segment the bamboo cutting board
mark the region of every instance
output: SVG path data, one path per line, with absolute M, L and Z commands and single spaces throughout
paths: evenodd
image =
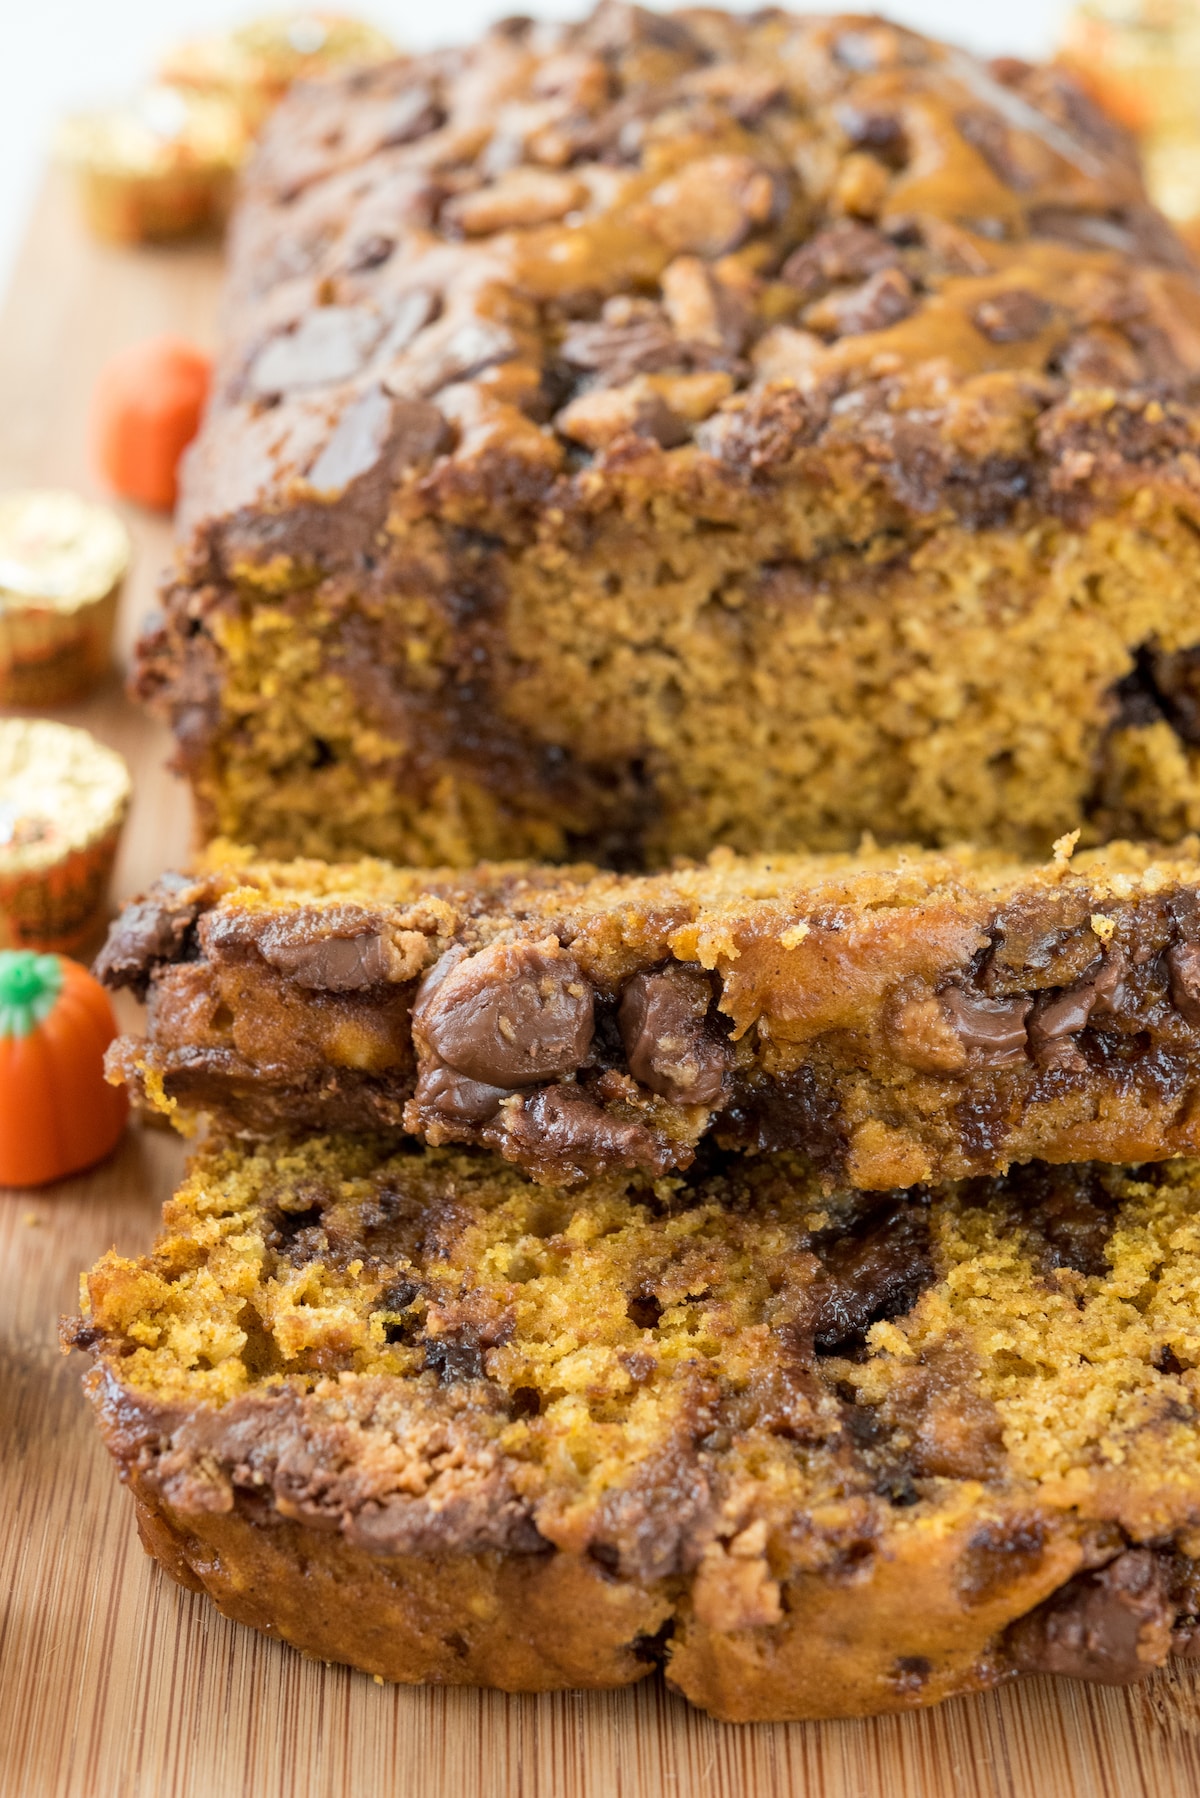
M 176 1588 L 140 1551 L 130 1510 L 95 1437 L 79 1388 L 82 1360 L 64 1361 L 54 1344 L 57 1316 L 74 1308 L 78 1273 L 108 1247 L 144 1250 L 182 1161 L 180 1145 L 158 1129 L 137 1129 L 102 1170 L 38 1193 L 0 1192 L 0 1795 L 4 1798 L 359 1798 L 885 1798 L 1196 1798 L 1200 1791 L 1200 1674 L 1178 1665 L 1139 1689 L 1115 1690 L 1039 1680 L 906 1717 L 817 1725 L 724 1727 L 689 1709 L 656 1679 L 617 1694 L 509 1698 L 492 1692 L 384 1688 L 363 1675 L 313 1662 L 221 1618 L 204 1600 Z M 52 179 L 39 206 L 0 326 L 0 486 L 55 483 L 93 491 L 83 424 L 97 366 L 123 343 L 168 328 L 203 341 L 211 336 L 219 267 L 213 250 L 126 253 L 101 250 L 84 240 L 68 197 Z M 165 735 L 127 705 L 115 676 L 104 693 L 62 717 L 88 727 L 131 759 L 136 799 L 116 877 L 117 895 L 125 896 L 187 851 L 190 818 L 182 791 L 163 770 Z M 170 545 L 162 522 L 131 516 L 138 554 L 120 628 L 124 655 Z

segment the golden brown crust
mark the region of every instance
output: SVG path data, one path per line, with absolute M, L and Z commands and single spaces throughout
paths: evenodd
M 675 1686 L 719 1715 L 746 1719 L 842 1715 L 911 1708 L 1037 1669 L 1125 1683 L 1191 1647 L 1200 1597 L 1193 1555 L 1200 1542 L 1195 1406 L 1200 1330 L 1196 1167 L 1180 1165 L 1147 1182 L 1110 1169 L 1029 1170 L 1012 1179 L 873 1200 L 848 1191 L 826 1198 L 788 1157 L 717 1162 L 686 1180 L 596 1179 L 577 1197 L 536 1188 L 490 1158 L 435 1150 L 397 1155 L 379 1141 L 309 1139 L 205 1154 L 170 1205 L 156 1252 L 138 1263 L 107 1255 L 88 1276 L 86 1313 L 69 1334 L 98 1357 L 87 1384 L 109 1448 L 136 1496 L 150 1550 L 230 1613 L 306 1648 L 397 1679 L 498 1683 L 512 1690 L 626 1682 L 660 1660 Z
M 424 874 L 379 865 L 258 864 L 236 857 L 193 881 L 171 875 L 116 923 L 98 967 L 106 981 L 149 993 L 147 1039 L 125 1039 L 112 1053 L 112 1071 L 167 1110 L 211 1112 L 224 1126 L 253 1137 L 284 1128 L 403 1128 L 431 1142 L 481 1142 L 552 1185 L 623 1165 L 656 1173 L 689 1165 L 702 1138 L 759 1150 L 801 1149 L 828 1177 L 875 1189 L 997 1171 L 1025 1159 L 1148 1161 L 1200 1149 L 1200 870 L 1187 843 L 1175 852 L 1121 845 L 1040 866 L 1009 865 L 974 852 L 739 860 L 730 856 L 651 878 L 516 866 Z
M 399 1683 L 468 1684 L 518 1691 L 619 1687 L 645 1677 L 654 1667 L 653 1657 L 638 1658 L 638 1647 L 656 1634 L 670 1608 L 664 1597 L 607 1580 L 599 1566 L 555 1553 L 510 1559 L 501 1555 L 375 1556 L 282 1518 L 265 1527 L 240 1515 L 179 1516 L 154 1495 L 144 1498 L 132 1480 L 140 1534 L 149 1552 L 180 1582 L 207 1593 L 225 1615 L 270 1634 L 317 1658 L 341 1661 Z

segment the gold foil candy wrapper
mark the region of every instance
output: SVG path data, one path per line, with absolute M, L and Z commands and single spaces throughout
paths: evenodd
M 158 79 L 181 88 L 220 96 L 235 103 L 247 132 L 254 134 L 294 81 L 341 68 L 373 64 L 391 59 L 397 53 L 395 44 L 374 26 L 345 15 L 320 11 L 304 11 L 265 16 L 236 29 L 183 42 L 159 66 Z
M 96 944 L 104 923 L 108 886 L 131 795 L 130 773 L 122 758 L 83 731 L 46 720 L 0 719 L 0 948 L 23 948 L 72 954 Z
M 32 490 L 0 494 L 0 704 L 44 707 L 74 702 L 93 688 L 108 668 L 118 599 L 130 557 L 130 541 L 123 522 L 110 508 L 89 502 L 68 491 Z
M 75 173 L 85 217 L 94 234 L 105 241 L 128 244 L 182 237 L 220 226 L 229 209 L 236 173 L 243 161 L 248 141 L 238 108 L 225 97 L 160 85 L 147 88 L 125 104 L 73 116 L 59 129 L 58 154 Z

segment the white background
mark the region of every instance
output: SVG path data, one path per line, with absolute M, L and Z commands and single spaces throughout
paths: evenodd
M 120 94 L 149 72 L 158 51 L 183 35 L 286 6 L 289 0 L 0 0 L 0 290 L 5 285 L 56 117 L 67 107 Z M 903 0 L 877 7 L 917 27 L 989 52 L 1044 55 L 1053 47 L 1068 0 Z M 422 48 L 470 37 L 493 15 L 521 10 L 565 17 L 584 8 L 579 0 L 424 0 L 324 0 L 330 10 L 356 11 L 375 20 L 407 47 Z M 808 10 L 836 10 L 836 2 L 813 0 Z M 870 0 L 857 0 L 862 11 L 870 10 Z M 791 0 L 796 10 L 804 10 L 804 0 Z M 843 0 L 844 10 L 854 10 L 854 0 Z

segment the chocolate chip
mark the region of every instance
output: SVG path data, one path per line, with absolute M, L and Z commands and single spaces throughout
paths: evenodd
M 994 343 L 1022 342 L 1033 338 L 1047 326 L 1054 308 L 1027 289 L 1013 288 L 990 296 L 977 306 L 972 315 L 973 322 L 980 333 Z
M 476 1342 L 447 1338 L 425 1339 L 423 1344 L 426 1366 L 435 1370 L 444 1385 L 466 1380 L 478 1380 L 485 1377 L 481 1350 Z
M 882 1474 L 873 1486 L 874 1492 L 896 1508 L 908 1508 L 920 1502 L 920 1494 L 910 1474 L 902 1471 Z
M 1134 668 L 1109 689 L 1110 731 L 1117 732 L 1132 728 L 1140 729 L 1160 722 L 1164 717 L 1162 699 L 1156 689 L 1147 651 L 1144 646 L 1138 649 Z
M 394 237 L 376 232 L 369 234 L 354 245 L 347 258 L 346 267 L 350 273 L 365 272 L 383 265 L 391 256 L 396 246 Z
M 1193 746 L 1200 745 L 1200 648 L 1191 647 L 1169 652 L 1151 644 L 1148 654 L 1153 673 L 1154 686 L 1162 710 L 1175 733 L 1186 743 Z
M 1084 1071 L 1086 1062 L 1072 1039 L 1086 1027 L 1092 1007 L 1093 996 L 1089 987 L 1071 988 L 1038 1001 L 1029 1021 L 1028 1032 L 1029 1050 L 1038 1067 L 1045 1071 L 1052 1070 Z
M 813 299 L 833 285 L 862 280 L 884 269 L 898 266 L 899 255 L 895 245 L 879 231 L 854 221 L 842 221 L 822 231 L 790 256 L 781 270 L 781 279 L 799 290 L 806 297 Z
M 89 1351 L 105 1340 L 105 1332 L 97 1326 L 85 1324 L 82 1319 L 68 1319 L 64 1318 L 60 1324 L 59 1337 L 64 1349 L 71 1348 L 83 1351 Z
M 651 1330 L 656 1329 L 661 1318 L 663 1307 L 656 1295 L 651 1290 L 642 1290 L 630 1296 L 626 1308 L 626 1313 L 630 1321 L 640 1330 Z
M 580 323 L 569 328 L 563 339 L 560 352 L 564 362 L 597 375 L 605 386 L 623 386 L 639 373 L 678 372 L 687 366 L 687 354 L 658 308 L 637 311 L 627 318 L 616 317 L 592 323 Z
M 1087 1027 L 1093 1015 L 1113 1015 L 1119 1007 L 1128 966 L 1124 953 L 1117 948 L 1106 954 L 1098 972 L 1060 992 L 1042 995 L 1036 1003 L 1028 1022 L 1029 1050 L 1039 1068 L 1083 1071 L 1087 1064 L 1072 1039 Z
M 396 1343 L 411 1343 L 421 1330 L 421 1314 L 408 1310 L 421 1291 L 414 1280 L 398 1280 L 396 1284 L 380 1295 L 376 1301 L 376 1311 L 400 1313 L 383 1323 L 383 1340 L 396 1348 Z
M 673 965 L 660 971 L 634 975 L 623 992 L 619 1010 L 619 1026 L 630 1072 L 641 1084 L 677 1104 L 713 1105 L 721 1098 L 730 1057 L 727 1045 L 708 1028 L 707 1019 L 713 991 L 708 977 L 701 969 Z
M 111 926 L 105 943 L 96 959 L 93 971 L 97 979 L 112 990 L 128 987 L 144 1000 L 155 966 L 184 959 L 191 930 L 205 903 L 197 884 L 180 874 L 166 873 L 141 898 L 127 905 Z
M 933 1670 L 933 1662 L 926 1656 L 900 1656 L 894 1662 L 890 1681 L 899 1692 L 914 1693 L 920 1691 L 926 1684 Z
M 265 1238 L 267 1247 L 276 1253 L 285 1255 L 296 1263 L 301 1264 L 322 1252 L 327 1243 L 320 1231 L 324 1208 L 320 1200 L 314 1198 L 311 1203 L 300 1206 L 291 1203 L 287 1208 L 273 1209 L 269 1216 L 269 1225 Z
M 674 448 L 688 441 L 691 435 L 691 424 L 674 411 L 662 395 L 650 394 L 639 398 L 631 410 L 626 427 L 633 435 L 652 439 L 664 448 Z M 560 414 L 557 422 L 566 435 L 572 435 L 565 425 L 565 415 Z
M 923 1209 L 909 1203 L 897 1206 L 862 1237 L 840 1240 L 823 1257 L 823 1273 L 813 1285 L 810 1300 L 814 1344 L 818 1354 L 848 1353 L 857 1347 L 871 1323 L 906 1313 L 935 1275 L 928 1245 L 928 1220 Z
M 927 1379 L 924 1404 L 920 1407 L 914 1420 L 916 1427 L 909 1453 L 913 1472 L 918 1476 L 987 1481 L 998 1476 L 1004 1465 L 1003 1433 L 999 1415 L 991 1398 L 969 1379 L 964 1387 L 959 1381 L 947 1390 L 934 1371 Z
M 830 331 L 840 338 L 884 329 L 908 316 L 916 304 L 914 291 L 907 275 L 900 268 L 884 268 L 868 278 L 860 287 L 848 293 L 831 295 L 810 308 L 804 315 L 804 321 L 815 329 Z
M 393 963 L 385 940 L 376 932 L 346 937 L 324 936 L 309 940 L 275 942 L 263 946 L 264 959 L 300 986 L 312 990 L 339 992 L 360 990 L 390 980 Z
M 401 93 L 390 106 L 378 144 L 379 148 L 395 147 L 406 144 L 438 128 L 443 121 L 444 114 L 429 89 L 418 86 Z
M 1003 1641 L 1010 1660 L 1021 1671 L 1055 1673 L 1103 1684 L 1128 1684 L 1146 1676 L 1168 1656 L 1172 1617 L 1161 1560 L 1147 1549 L 1126 1551 L 1098 1572 L 1077 1576 L 1031 1613 L 1011 1625 Z
M 1068 1183 L 1061 1192 L 1049 1196 L 1041 1206 L 1035 1220 L 1045 1240 L 1045 1247 L 1039 1258 L 1040 1269 L 1047 1272 L 1059 1267 L 1067 1267 L 1086 1276 L 1102 1276 L 1109 1270 L 1106 1248 L 1114 1222 L 1113 1210 L 1098 1203 L 1075 1185 Z
M 1025 1059 L 1027 1039 L 1025 1020 L 1031 1008 L 1031 1001 L 1026 998 L 995 1001 L 967 994 L 960 988 L 949 988 L 940 995 L 955 1031 L 979 1066 L 994 1068 L 1016 1065 Z
M 1129 972 L 1128 959 L 1119 945 L 1113 945 L 1105 952 L 1099 972 L 1089 978 L 1094 997 L 1091 1017 L 1118 1016 L 1125 996 L 1125 982 Z
M 1050 365 L 1051 372 L 1059 372 L 1075 385 L 1122 388 L 1136 385 L 1145 378 L 1145 372 L 1139 353 L 1121 332 L 1102 324 L 1075 333 L 1063 347 Z
M 552 937 L 539 942 L 497 943 L 473 955 L 464 955 L 443 971 L 436 967 L 423 983 L 413 1010 L 413 1035 L 423 1057 L 433 1058 L 471 1080 L 492 1087 L 519 1088 L 574 1071 L 587 1054 L 594 1028 L 594 994 L 572 957 Z
M 869 151 L 894 168 L 902 167 L 907 158 L 907 140 L 902 121 L 895 113 L 845 102 L 836 108 L 835 116 L 851 147 Z
M 1187 1023 L 1200 1028 L 1200 944 L 1178 943 L 1169 948 L 1166 959 L 1168 969 L 1170 996 L 1176 1009 Z
M 495 1121 L 483 1127 L 480 1140 L 539 1176 L 566 1183 L 586 1178 L 615 1167 L 643 1169 L 657 1177 L 679 1162 L 679 1146 L 640 1123 L 621 1120 L 567 1087 L 550 1086 L 525 1099 L 519 1106 L 507 1105 Z
M 400 1278 L 380 1293 L 376 1307 L 379 1311 L 398 1313 L 407 1310 L 418 1296 L 421 1290 L 417 1282 Z
M 1195 646 L 1167 653 L 1150 641 L 1136 648 L 1134 668 L 1112 690 L 1116 703 L 1112 729 L 1146 726 L 1165 719 L 1177 736 L 1191 746 L 1200 745 L 1200 648 Z
M 984 1523 L 976 1529 L 970 1538 L 960 1560 L 955 1581 L 957 1589 L 965 1604 L 972 1607 L 996 1598 L 1011 1586 L 1025 1581 L 1041 1567 L 1045 1558 L 1047 1527 L 1042 1519 L 1035 1516 L 1012 1518 Z
M 304 316 L 293 329 L 273 337 L 255 359 L 248 374 L 249 390 L 261 398 L 301 389 L 333 384 L 351 378 L 362 366 L 382 334 L 382 322 L 374 312 L 360 307 L 319 306 Z
M 635 1660 L 642 1664 L 653 1667 L 662 1666 L 668 1657 L 670 1642 L 676 1627 L 674 1616 L 670 1616 L 654 1635 L 641 1633 L 632 1638 L 630 1649 Z
M 1065 1267 L 1090 1277 L 1106 1274 L 1109 1264 L 1106 1249 L 1115 1222 L 1117 1202 L 1102 1164 L 1086 1163 L 1052 1164 L 1036 1160 L 1011 1166 L 1000 1185 L 985 1177 L 962 1188 L 971 1201 L 985 1206 L 1000 1203 L 1006 1211 L 1005 1235 L 1024 1237 L 1030 1260 L 1043 1276 Z M 1141 1169 L 1143 1176 L 1153 1178 L 1153 1168 Z
M 495 1115 L 502 1100 L 507 1097 L 511 1089 L 474 1081 L 444 1065 L 436 1064 L 422 1069 L 413 1095 L 418 1106 L 443 1118 L 464 1123 L 483 1122 Z

